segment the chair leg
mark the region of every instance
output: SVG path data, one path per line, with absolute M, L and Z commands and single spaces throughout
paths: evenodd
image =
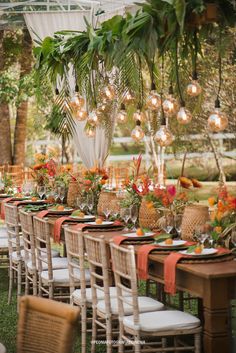
M 198 333 L 194 335 L 194 341 L 195 349 L 195 353 L 201 353 L 201 335 L 202 334 Z
M 107 348 L 107 353 L 112 353 L 112 322 L 111 317 L 107 317 L 106 320 L 106 336 L 107 344 L 106 342 Z
M 37 296 L 37 272 L 35 272 L 37 271 L 33 272 L 33 295 L 36 296 Z
M 25 266 L 25 295 L 28 295 L 29 293 L 29 282 L 28 275 L 29 275 L 27 266 Z
M 18 300 L 21 295 L 22 279 L 22 263 L 20 260 L 17 266 L 17 271 L 18 269 L 17 276 L 17 299 L 18 297 Z
M 87 311 L 86 304 L 82 304 L 84 305 L 81 305 L 81 353 L 86 353 L 87 348 L 86 346 L 86 342 L 87 324 Z
M 49 299 L 52 299 L 53 301 L 54 294 L 53 296 L 54 292 L 54 288 L 52 283 L 50 283 L 49 286 Z
M 134 337 L 135 343 L 135 347 L 134 345 L 135 349 L 135 353 L 141 353 L 140 340 L 140 335 L 138 334 L 137 333 Z
M 13 270 L 11 261 L 10 259 L 9 268 L 9 283 L 8 298 L 8 304 L 10 304 L 12 299 L 12 295 L 13 283 Z
M 93 308 L 92 321 L 92 332 L 91 349 L 91 353 L 95 353 L 96 349 L 96 340 L 97 332 L 96 315 L 97 315 L 96 312 L 96 308 Z
M 119 338 L 118 353 L 123 353 L 124 351 L 124 344 L 123 340 L 124 330 L 124 326 L 122 321 L 120 321 L 119 326 Z

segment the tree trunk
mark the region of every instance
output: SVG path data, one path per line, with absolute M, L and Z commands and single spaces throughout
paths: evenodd
M 0 122 L 1 126 L 0 131 L 0 165 L 5 164 L 11 164 L 12 162 L 12 155 L 11 136 L 10 119 L 9 108 L 8 103 L 4 102 L 0 96 Z M 2 43 L 3 43 L 4 31 L 0 31 L 0 76 L 3 71 L 4 71 L 5 67 L 5 63 L 3 50 Z
M 28 101 L 27 99 L 26 101 L 22 101 L 19 105 L 17 109 L 16 118 L 16 122 L 14 136 L 14 149 L 13 160 L 14 164 L 24 164 L 25 160 L 25 149 L 27 130 Z M 32 65 L 32 41 L 29 33 L 27 29 L 24 29 L 23 33 L 22 52 L 20 59 L 20 80 L 26 75 L 30 73 Z

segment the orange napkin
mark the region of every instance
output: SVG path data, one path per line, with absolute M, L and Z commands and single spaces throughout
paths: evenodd
M 115 244 L 119 246 L 124 240 L 127 240 L 127 237 L 126 236 L 118 235 L 119 236 L 114 236 L 112 239 Z
M 49 212 L 48 210 L 43 210 L 39 212 L 38 212 L 36 216 L 36 217 L 41 218 L 41 219 L 45 217 Z
M 176 292 L 176 266 L 178 261 L 186 255 L 176 252 L 172 252 L 165 258 L 164 263 L 164 278 L 165 286 L 164 288 L 165 292 L 169 293 L 173 296 Z
M 148 257 L 151 252 L 152 251 L 156 249 L 156 246 L 148 244 L 140 247 L 137 254 L 137 264 L 138 276 L 139 278 L 144 280 L 148 279 Z
M 18 206 L 24 201 L 14 201 L 13 204 L 17 206 Z
M 230 254 L 231 252 L 231 250 L 225 248 L 219 247 L 221 248 L 217 248 L 217 253 L 220 254 Z
M 54 230 L 53 234 L 54 238 L 54 241 L 59 243 L 60 241 L 61 230 L 62 224 L 66 221 L 71 221 L 71 218 L 67 217 L 61 217 L 55 221 L 54 226 Z
M 4 204 L 9 202 L 14 198 L 10 197 L 5 199 L 4 199 L 1 204 L 1 219 L 4 220 L 5 218 L 5 211 Z

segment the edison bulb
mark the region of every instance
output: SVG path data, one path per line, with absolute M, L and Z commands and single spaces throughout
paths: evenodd
M 149 94 L 147 98 L 146 104 L 148 109 L 152 110 L 153 111 L 157 110 L 161 105 L 161 99 L 160 95 L 155 91 L 157 90 L 152 90 Z
M 110 100 L 114 99 L 115 97 L 115 90 L 114 86 L 110 85 L 107 85 L 102 91 L 102 95 L 105 99 Z
M 180 124 L 185 125 L 191 122 L 192 118 L 192 116 L 190 112 L 184 107 L 180 107 L 180 109 L 178 113 L 177 114 L 177 119 Z
M 107 106 L 106 102 L 102 102 L 101 105 L 100 103 L 96 111 L 98 114 L 103 114 L 108 110 L 108 106 Z
M 123 109 L 121 110 L 120 110 L 116 117 L 116 120 L 119 122 L 117 123 L 121 123 L 123 124 L 127 122 L 128 117 L 127 112 Z
M 166 116 L 170 117 L 176 114 L 178 114 L 177 113 L 179 109 L 179 105 L 177 99 L 176 99 L 171 95 L 169 95 L 163 102 L 163 104 L 162 104 L 164 112 Z
M 187 94 L 194 97 L 199 95 L 202 91 L 202 89 L 199 83 L 197 82 L 199 81 L 193 80 L 187 87 Z
M 228 125 L 228 119 L 225 113 L 220 111 L 220 109 L 219 108 L 215 108 L 214 112 L 212 112 L 208 119 L 208 125 L 209 129 L 213 132 L 220 132 L 226 129 Z
M 84 110 L 78 110 L 75 115 L 76 120 L 81 121 L 83 121 L 87 119 L 88 115 L 86 111 Z
M 159 145 L 163 147 L 171 145 L 174 139 L 174 137 L 173 135 L 166 125 L 161 125 L 160 129 L 156 132 L 155 139 L 155 140 Z
M 99 116 L 96 111 L 92 111 L 89 115 L 88 120 L 91 125 L 95 126 L 99 124 Z
M 136 126 L 132 131 L 131 133 L 131 137 L 137 142 L 141 141 L 144 137 L 145 134 L 144 133 L 140 125 L 142 123 L 139 121 L 137 121 Z
M 131 93 L 130 91 L 127 91 L 124 96 L 124 99 L 123 100 L 125 104 L 129 104 L 133 102 L 134 101 L 134 97 Z
M 71 97 L 70 105 L 73 110 L 76 110 L 84 106 L 85 101 L 83 97 L 82 97 L 76 92 L 72 98 Z
M 91 126 L 87 127 L 85 130 L 85 134 L 86 132 L 87 137 L 91 138 L 95 137 L 96 131 L 95 127 Z
M 143 112 L 142 112 L 138 109 L 133 115 L 134 120 L 136 121 L 140 120 L 138 121 L 144 122 L 146 119 L 146 114 Z

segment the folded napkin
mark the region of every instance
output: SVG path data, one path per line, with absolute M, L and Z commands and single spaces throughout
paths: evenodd
M 36 214 L 36 217 L 41 218 L 41 219 L 45 217 L 49 212 L 48 210 L 43 210 L 39 212 Z
M 61 217 L 55 221 L 54 226 L 53 237 L 54 235 L 54 241 L 59 243 L 60 241 L 61 233 L 61 229 L 64 222 L 67 221 L 69 221 L 71 222 L 76 221 L 71 218 L 69 217 L 67 217 L 63 216 L 65 217 Z
M 22 201 L 14 201 L 13 204 L 17 206 L 18 206 L 24 202 Z
M 173 295 L 176 293 L 176 266 L 178 261 L 182 258 L 186 256 L 182 254 L 177 252 L 173 252 L 169 254 L 164 261 L 164 281 L 165 285 L 164 288 L 165 292 L 170 294 Z
M 112 239 L 115 244 L 119 246 L 124 240 L 127 240 L 127 237 L 122 235 L 117 235 L 119 236 L 114 236 L 113 239 Z
M 14 197 L 10 197 L 5 199 L 4 199 L 1 204 L 1 219 L 4 220 L 5 220 L 5 209 L 4 204 L 10 202 L 13 198 Z

